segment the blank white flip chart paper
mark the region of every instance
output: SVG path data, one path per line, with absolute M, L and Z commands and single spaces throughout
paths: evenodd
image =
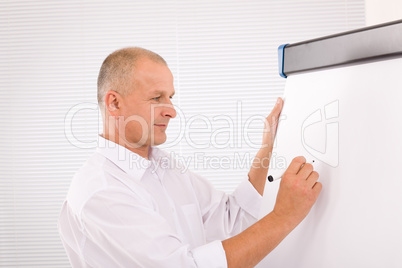
M 319 181 L 323 184 L 323 189 L 316 203 L 302 223 L 274 250 L 257 267 L 315 268 L 378 267 L 402 267 L 402 58 L 388 58 L 360 64 L 344 66 L 292 75 L 287 78 L 284 97 L 285 104 L 281 117 L 269 173 L 286 168 L 294 157 L 302 154 L 308 160 L 315 160 L 314 167 L 320 175 Z M 273 209 L 280 181 L 267 182 L 264 197 L 263 216 Z

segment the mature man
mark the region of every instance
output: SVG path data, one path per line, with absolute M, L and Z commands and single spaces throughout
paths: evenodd
M 165 143 L 168 122 L 177 115 L 170 100 L 174 96 L 173 77 L 166 63 L 159 55 L 141 48 L 125 48 L 114 52 L 106 58 L 101 68 L 98 80 L 98 101 L 103 114 L 104 126 L 97 151 L 75 175 L 59 218 L 59 229 L 64 246 L 73 267 L 253 267 L 278 245 L 282 239 L 302 221 L 316 201 L 322 187 L 317 181 L 318 175 L 302 156 L 293 160 L 282 179 L 276 203 L 272 212 L 257 222 L 268 169 L 267 164 L 271 155 L 277 123 L 284 102 L 280 98 L 266 121 L 262 145 L 247 176 L 232 195 L 228 195 L 214 189 L 204 178 L 178 167 L 168 154 L 154 146 Z

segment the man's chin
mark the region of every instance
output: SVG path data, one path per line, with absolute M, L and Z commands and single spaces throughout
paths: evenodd
M 164 136 L 156 137 L 155 138 L 151 143 L 151 146 L 157 146 L 162 144 L 165 143 L 167 139 L 166 135 L 162 135 Z

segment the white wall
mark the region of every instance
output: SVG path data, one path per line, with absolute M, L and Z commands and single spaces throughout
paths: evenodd
M 366 25 L 369 26 L 402 19 L 402 0 L 366 0 Z

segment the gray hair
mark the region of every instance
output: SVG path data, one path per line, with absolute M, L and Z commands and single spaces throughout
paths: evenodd
M 104 108 L 104 98 L 106 93 L 110 90 L 115 91 L 124 96 L 128 95 L 131 92 L 135 76 L 133 71 L 138 60 L 145 58 L 149 59 L 155 62 L 167 65 L 166 61 L 158 54 L 148 50 L 138 47 L 129 47 L 117 50 L 110 54 L 104 61 L 100 69 L 97 84 L 97 97 L 99 106 Z

